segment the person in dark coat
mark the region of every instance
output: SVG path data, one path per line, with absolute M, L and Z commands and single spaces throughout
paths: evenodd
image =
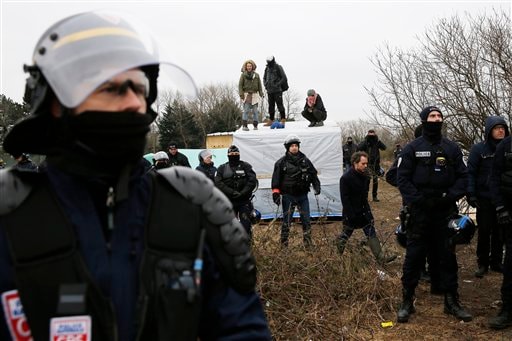
M 494 160 L 491 172 L 490 191 L 493 204 L 496 208 L 497 223 L 501 225 L 503 233 L 503 239 L 505 247 L 505 255 L 503 265 L 503 278 L 501 288 L 501 295 L 502 305 L 499 314 L 489 320 L 489 326 L 494 329 L 503 329 L 512 326 L 512 214 L 512 139 L 510 135 L 502 140 L 497 146 L 494 155 Z
M 472 207 L 476 208 L 476 217 L 478 228 L 478 238 L 476 251 L 478 268 L 475 273 L 476 277 L 481 278 L 487 273 L 489 268 L 493 271 L 502 272 L 503 246 L 502 231 L 502 226 L 498 224 L 495 212 L 496 208 L 492 203 L 492 195 L 489 187 L 490 183 L 491 173 L 496 147 L 509 133 L 506 123 L 503 117 L 499 116 L 491 116 L 486 119 L 484 132 L 485 140 L 476 144 L 471 148 L 468 160 L 468 174 L 469 172 L 467 201 Z
M 380 150 L 386 150 L 386 145 L 381 141 L 380 141 L 374 129 L 369 129 L 367 135 L 364 140 L 358 145 L 357 150 L 360 151 L 364 151 L 369 155 L 368 166 L 369 172 L 372 179 L 372 195 L 373 201 L 378 202 L 378 179 L 380 172 Z
M 215 184 L 231 201 L 236 215 L 251 238 L 252 234 L 252 226 L 250 218 L 253 207 L 251 200 L 253 192 L 257 185 L 257 177 L 251 165 L 247 162 L 240 160 L 240 151 L 237 146 L 231 145 L 228 149 L 228 162 L 223 164 L 218 167 L 214 180 Z
M 302 116 L 307 119 L 310 123 L 308 127 L 322 126 L 324 125 L 323 121 L 327 118 L 327 113 L 321 97 L 315 90 L 311 89 L 307 91 L 307 95 L 306 102 L 304 108 L 302 112 Z
M 432 273 L 439 273 L 441 289 L 444 293 L 444 311 L 466 322 L 471 321 L 473 317 L 459 304 L 458 285 L 458 269 L 455 246 L 447 232 L 448 221 L 458 213 L 456 202 L 464 196 L 467 190 L 468 174 L 461 150 L 457 144 L 442 136 L 443 113 L 437 106 L 427 106 L 419 114 L 423 127 L 422 136 L 407 144 L 401 152 L 398 160 L 397 183 L 404 203 L 410 210 L 410 223 L 406 226 L 407 240 L 402 279 L 402 301 L 397 316 L 398 322 L 408 322 L 410 315 L 414 313 L 414 295 L 427 254 L 431 250 L 431 267 L 439 267 L 439 269 L 432 269 Z
M 3 140 L 3 148 L 9 155 L 24 152 L 47 156 L 46 172 L 24 172 L 13 167 L 0 170 L 0 289 L 4 309 L 0 309 L 0 340 L 51 340 L 74 339 L 102 341 L 161 340 L 272 340 L 261 302 L 256 292 L 256 267 L 248 236 L 234 215 L 229 201 L 203 174 L 185 167 L 172 167 L 148 173 L 143 155 L 148 132 L 158 114 L 151 107 L 157 97 L 160 60 L 157 47 L 139 21 L 133 22 L 114 12 L 96 11 L 76 14 L 55 22 L 39 39 L 32 55 L 33 65 L 24 65 L 28 76 L 25 95 L 31 110 L 30 114 L 11 128 Z M 177 88 L 194 88 L 194 83 L 187 72 L 177 67 L 181 75 Z
M 343 208 L 343 233 L 338 237 L 337 244 L 339 253 L 343 254 L 346 245 L 354 230 L 361 228 L 368 239 L 368 244 L 377 261 L 381 263 L 387 263 L 392 261 L 398 256 L 394 255 L 386 256 L 382 250 L 381 244 L 376 234 L 373 215 L 368 201 L 369 179 L 367 175 L 368 155 L 364 152 L 357 152 L 352 155 L 351 160 L 352 166 L 341 176 L 339 185 L 341 200 Z
M 353 141 L 352 137 L 348 136 L 346 140 L 346 145 L 345 143 L 342 147 L 343 153 L 343 165 L 344 171 L 349 170 L 347 169 L 351 167 L 351 158 L 352 154 L 356 152 L 357 146 Z
M 170 166 L 182 166 L 191 168 L 187 156 L 186 156 L 178 151 L 178 147 L 176 142 L 171 142 L 168 147 L 168 151 L 169 161 Z
M 274 204 L 280 206 L 282 197 L 283 220 L 281 228 L 281 246 L 288 247 L 289 232 L 292 218 L 295 207 L 298 209 L 303 230 L 303 241 L 306 248 L 312 247 L 310 214 L 308 194 L 312 185 L 315 195 L 319 195 L 321 190 L 321 186 L 316 169 L 310 160 L 299 150 L 301 141 L 297 135 L 290 134 L 286 138 L 284 144 L 286 151 L 285 155 L 275 162 L 271 185 Z
M 268 98 L 268 103 L 269 119 L 265 125 L 266 126 L 270 126 L 275 119 L 275 106 L 277 105 L 279 111 L 281 122 L 286 122 L 286 115 L 282 95 L 284 91 L 288 90 L 288 82 L 287 77 L 282 66 L 277 63 L 274 56 L 269 56 L 266 60 L 267 64 L 265 69 L 263 78 L 264 86 L 267 92 Z
M 212 160 L 213 155 L 211 151 L 209 150 L 204 150 L 199 153 L 198 157 L 199 161 L 199 165 L 195 168 L 204 174 L 211 180 L 215 183 L 215 176 L 217 169 L 214 165 L 214 163 Z

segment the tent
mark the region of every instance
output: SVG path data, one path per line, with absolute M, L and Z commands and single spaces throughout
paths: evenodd
M 313 218 L 326 215 L 330 217 L 341 216 L 341 204 L 339 190 L 339 179 L 342 174 L 342 146 L 341 129 L 335 122 L 325 121 L 323 127 L 307 127 L 310 121 L 297 121 L 295 122 L 287 122 L 284 129 L 273 129 L 260 125 L 258 130 L 243 131 L 240 129 L 233 133 L 232 143 L 240 148 L 241 160 L 249 162 L 256 173 L 259 181 L 259 187 L 253 200 L 254 206 L 261 212 L 264 219 L 272 218 L 283 215 L 272 200 L 271 187 L 271 179 L 275 162 L 285 154 L 284 141 L 289 134 L 296 134 L 301 140 L 300 149 L 312 162 L 318 172 L 321 185 L 321 194 L 316 199 L 312 190 L 309 194 L 310 211 Z M 298 216 L 297 211 L 294 216 Z

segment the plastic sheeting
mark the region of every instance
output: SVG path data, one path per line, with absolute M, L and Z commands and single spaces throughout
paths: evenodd
M 237 145 L 240 150 L 242 160 L 250 163 L 255 171 L 259 181 L 259 187 L 255 194 L 253 201 L 255 208 L 261 212 L 264 219 L 273 218 L 277 216 L 282 216 L 281 207 L 277 207 L 272 200 L 271 187 L 271 179 L 275 162 L 285 154 L 284 141 L 289 134 L 296 134 L 301 141 L 300 150 L 310 159 L 317 170 L 321 184 L 321 193 L 316 199 L 312 190 L 309 194 L 310 213 L 311 217 L 325 216 L 341 216 L 341 204 L 339 190 L 339 179 L 342 174 L 342 143 L 341 130 L 335 122 L 325 121 L 323 127 L 307 127 L 309 121 L 298 121 L 296 122 L 287 122 L 284 129 L 273 129 L 260 125 L 258 130 L 243 131 L 238 129 L 233 135 L 233 144 Z M 297 210 L 293 216 L 298 216 Z

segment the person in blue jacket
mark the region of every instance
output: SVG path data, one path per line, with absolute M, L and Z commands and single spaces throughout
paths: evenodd
M 466 194 L 468 177 L 461 150 L 457 144 L 442 136 L 443 113 L 437 106 L 427 106 L 419 113 L 423 128 L 421 136 L 405 146 L 398 158 L 397 181 L 404 205 L 408 206 L 411 215 L 410 222 L 406 227 L 407 239 L 405 260 L 403 265 L 402 286 L 403 299 L 397 315 L 398 322 L 408 322 L 410 315 L 415 312 L 414 302 L 414 293 L 420 277 L 427 253 L 431 252 L 431 266 L 440 268 L 431 270 L 435 273 L 439 273 L 441 289 L 444 293 L 444 311 L 466 322 L 472 320 L 472 316 L 459 304 L 458 287 L 458 268 L 454 244 L 450 242 L 448 231 L 448 222 L 457 212 L 456 202 Z
M 469 175 L 467 201 L 472 207 L 476 208 L 476 218 L 478 227 L 477 256 L 478 268 L 475 273 L 476 277 L 481 278 L 488 272 L 489 268 L 493 271 L 502 272 L 503 244 L 501 226 L 497 223 L 496 212 L 496 208 L 492 203 L 492 196 L 489 188 L 490 184 L 491 173 L 496 147 L 509 133 L 505 120 L 499 116 L 491 116 L 486 118 L 484 132 L 485 140 L 476 144 L 471 148 L 468 160 L 468 171 Z
M 0 340 L 27 338 L 45 340 L 71 336 L 77 339 L 112 340 L 270 340 L 271 336 L 259 297 L 255 291 L 256 269 L 247 234 L 234 215 L 231 203 L 203 174 L 184 167 L 173 167 L 151 172 L 145 170 L 143 158 L 146 136 L 157 114 L 150 108 L 157 96 L 157 80 L 163 64 L 151 39 L 129 21 L 113 12 L 87 12 L 68 17 L 51 26 L 38 41 L 33 56 L 34 65 L 24 67 L 29 74 L 26 97 L 30 100 L 31 114 L 12 128 L 5 138 L 3 146 L 7 153 L 28 152 L 47 156 L 47 168 L 44 173 L 22 172 L 13 168 L 0 171 L 0 290 L 3 306 L 0 312 Z M 187 72 L 171 63 L 180 80 L 177 86 L 194 90 L 195 86 Z

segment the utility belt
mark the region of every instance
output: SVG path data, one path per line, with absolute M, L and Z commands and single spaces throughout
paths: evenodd
M 18 208 L 2 217 L 2 224 L 5 228 L 14 265 L 18 293 L 34 340 L 54 339 L 55 333 L 73 332 L 80 336 L 88 332 L 91 340 L 118 340 L 117 327 L 111 302 L 104 296 L 92 278 L 79 251 L 73 226 L 63 212 L 47 181 L 38 174 L 30 195 Z M 187 201 L 158 174 L 152 174 L 152 199 L 145 231 L 145 249 L 142 259 L 140 277 L 141 281 L 137 322 L 138 340 L 197 340 L 201 301 L 200 292 L 203 248 L 205 236 L 196 205 L 179 205 Z

